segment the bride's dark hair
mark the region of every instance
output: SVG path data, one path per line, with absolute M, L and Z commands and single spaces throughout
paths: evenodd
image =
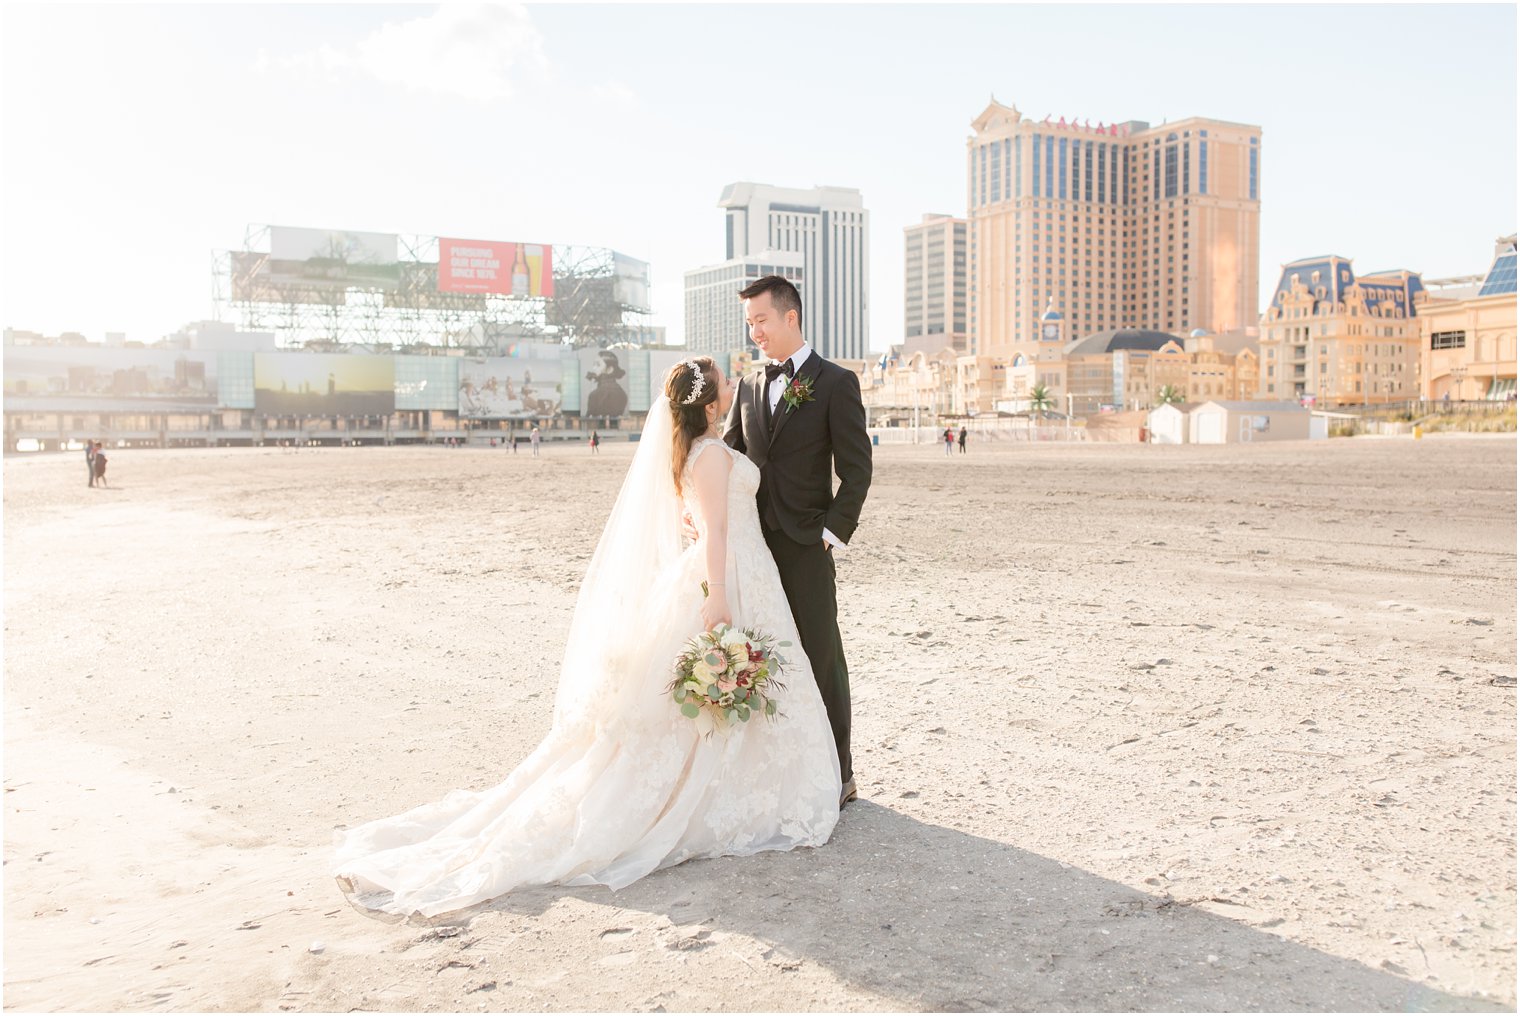
M 668 399 L 674 423 L 672 439 L 672 465 L 677 495 L 682 493 L 682 477 L 692 443 L 709 429 L 705 408 L 717 401 L 719 378 L 716 362 L 710 356 L 698 356 L 674 365 L 666 376 L 663 392 Z M 700 370 L 702 389 L 693 402 L 687 402 L 697 384 L 698 374 L 691 369 L 690 363 L 695 363 Z

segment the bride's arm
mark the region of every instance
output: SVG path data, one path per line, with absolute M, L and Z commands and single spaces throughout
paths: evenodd
M 704 545 L 704 561 L 709 594 L 703 605 L 702 616 L 708 630 L 719 623 L 730 624 L 732 620 L 727 602 L 726 575 L 728 505 L 728 483 L 733 460 L 724 448 L 708 445 L 700 451 L 692 469 L 694 489 L 702 522 L 701 538 Z

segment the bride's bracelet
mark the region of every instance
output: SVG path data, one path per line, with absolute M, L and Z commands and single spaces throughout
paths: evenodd
M 726 585 L 722 583 L 713 583 L 709 582 L 708 585 L 711 588 L 722 588 Z

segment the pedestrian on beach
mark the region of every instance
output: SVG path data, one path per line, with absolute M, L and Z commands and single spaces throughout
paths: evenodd
M 968 428 L 964 425 L 959 429 L 958 438 L 959 450 L 962 455 L 966 452 L 966 448 L 968 436 Z
M 108 487 L 106 476 L 107 459 L 101 446 L 97 443 L 95 454 L 92 461 L 92 466 L 95 479 L 101 487 Z
M 947 456 L 952 455 L 955 439 L 955 435 L 952 428 L 947 427 L 943 433 L 943 437 L 945 448 L 945 452 Z
M 539 448 L 541 440 L 541 436 L 539 428 L 535 425 L 532 429 L 530 435 L 530 443 L 533 457 L 538 457 L 539 453 Z
M 95 467 L 94 463 L 97 451 L 97 443 L 93 440 L 86 441 L 85 455 L 86 453 L 88 476 L 88 486 L 95 487 Z
M 589 444 L 592 454 L 599 454 L 599 448 L 600 440 L 597 431 L 593 430 L 589 440 Z

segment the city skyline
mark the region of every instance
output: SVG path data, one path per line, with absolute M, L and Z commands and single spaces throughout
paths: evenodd
M 261 223 L 605 245 L 652 262 L 654 316 L 673 342 L 684 339 L 683 273 L 723 259 L 719 195 L 732 180 L 858 188 L 872 217 L 869 348 L 878 351 L 903 339 L 903 230 L 931 212 L 966 215 L 965 142 L 990 96 L 1033 117 L 1111 123 L 1201 116 L 1260 125 L 1271 156 L 1262 195 L 1260 278 L 1263 307 L 1281 264 L 1326 253 L 1437 277 L 1485 271 L 1473 254 L 1515 228 L 1514 7 L 1265 7 L 829 6 L 820 8 L 531 6 L 151 7 L 55 8 L 37 5 L 4 10 L 4 326 L 152 341 L 211 313 L 211 252 L 239 247 L 247 224 Z M 775 89 L 744 87 L 754 76 L 785 82 Z M 889 53 L 911 53 L 911 74 Z

